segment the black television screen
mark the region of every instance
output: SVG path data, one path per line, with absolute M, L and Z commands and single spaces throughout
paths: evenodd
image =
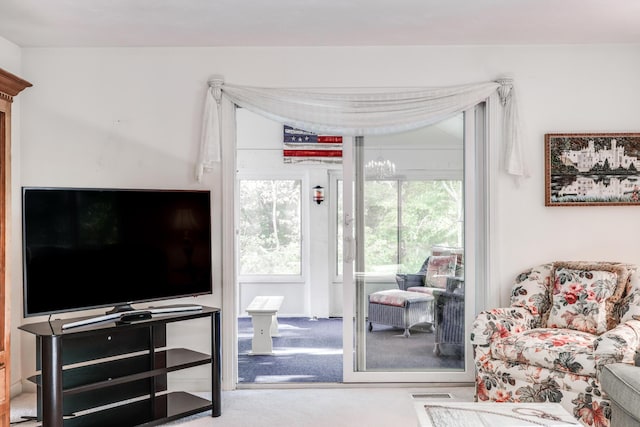
M 186 190 L 84 189 L 70 188 L 44 188 L 24 187 L 22 193 L 23 225 L 24 317 L 112 306 L 125 306 L 132 303 L 153 301 L 212 293 L 210 192 Z

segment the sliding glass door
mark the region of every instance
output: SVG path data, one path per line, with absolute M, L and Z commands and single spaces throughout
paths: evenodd
M 246 308 L 255 295 L 284 295 L 281 317 L 336 318 L 342 320 L 342 382 L 472 383 L 473 367 L 467 332 L 477 306 L 483 301 L 487 241 L 487 151 L 484 110 L 482 105 L 427 128 L 383 136 L 343 137 L 343 163 L 282 163 L 281 124 L 260 118 L 247 111 L 238 114 L 239 127 L 234 180 L 236 187 L 235 265 L 237 282 L 234 288 L 236 315 L 246 318 Z M 313 200 L 311 192 L 318 185 L 327 189 L 322 205 Z M 301 375 L 288 372 L 286 382 L 300 381 Z M 273 382 L 274 375 L 269 372 L 261 382 Z M 237 339 L 250 339 L 250 325 L 244 334 Z M 235 354 L 244 356 L 244 347 L 237 346 Z M 263 143 L 262 134 L 277 135 Z M 242 369 L 236 358 L 236 373 Z M 308 354 L 316 348 L 300 349 Z M 250 382 L 240 373 L 241 382 Z M 271 359 L 278 359 L 278 348 Z M 270 145 L 266 149 L 255 141 Z M 274 350 L 280 339 L 274 338 Z
M 475 252 L 468 249 L 476 237 L 468 234 L 467 221 L 475 221 L 475 209 L 466 208 L 477 197 L 467 179 L 475 173 L 474 161 L 467 161 L 466 156 L 475 156 L 479 136 L 477 130 L 478 111 L 474 109 L 432 126 L 400 134 L 359 137 L 348 140 L 345 147 L 342 211 L 338 234 L 343 236 L 344 322 L 345 331 L 344 353 L 345 381 L 424 382 L 467 382 L 473 379 L 470 352 L 466 345 L 467 325 L 472 309 L 475 282 L 465 262 Z

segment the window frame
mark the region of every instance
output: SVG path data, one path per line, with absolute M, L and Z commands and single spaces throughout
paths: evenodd
M 305 194 L 305 189 L 309 187 L 307 174 L 303 172 L 287 171 L 288 172 L 267 170 L 258 172 L 252 171 L 251 172 L 239 170 L 236 175 L 236 187 L 240 193 L 240 183 L 244 180 L 296 180 L 300 181 L 300 274 L 240 274 L 240 253 L 241 249 L 239 240 L 240 232 L 239 204 L 240 196 L 235 198 L 237 204 L 235 208 L 236 215 L 235 222 L 236 226 L 235 231 L 236 248 L 235 265 L 236 275 L 238 283 L 299 283 L 303 284 L 307 282 L 309 268 L 308 263 L 309 246 L 307 237 L 309 232 L 309 203 Z

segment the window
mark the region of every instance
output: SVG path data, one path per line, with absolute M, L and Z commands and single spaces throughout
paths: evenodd
M 365 263 L 369 266 L 402 266 L 402 271 L 418 271 L 423 263 L 431 246 L 438 245 L 453 247 L 463 247 L 463 203 L 462 180 L 422 179 L 402 179 L 369 180 L 365 184 L 366 223 L 365 228 Z M 338 229 L 336 241 L 337 249 L 336 265 L 338 274 L 342 273 L 342 213 L 341 205 L 342 195 L 342 180 L 338 180 L 338 200 L 337 219 Z
M 301 192 L 301 181 L 294 179 L 241 179 L 239 183 L 239 271 L 239 275 L 302 275 Z
M 414 180 L 400 182 L 400 198 L 398 220 L 398 264 L 404 265 L 405 271 L 418 271 L 423 263 L 427 254 L 425 250 L 435 245 L 441 245 L 451 247 L 463 247 L 463 216 L 462 209 L 463 203 L 462 180 Z

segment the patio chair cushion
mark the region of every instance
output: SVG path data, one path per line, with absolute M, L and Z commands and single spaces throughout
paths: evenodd
M 369 295 L 369 302 L 374 303 L 393 306 L 404 307 L 408 301 L 411 302 L 427 301 L 429 299 L 419 293 L 393 289 L 375 292 Z
M 424 281 L 425 286 L 443 289 L 446 288 L 446 283 L 447 277 L 454 276 L 456 271 L 457 255 L 447 255 L 433 256 L 432 254 L 429 258 Z

